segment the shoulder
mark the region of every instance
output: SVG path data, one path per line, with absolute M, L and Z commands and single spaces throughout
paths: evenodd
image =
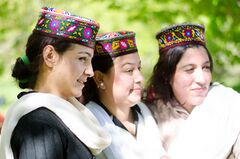
M 64 143 L 66 143 L 64 131 L 64 127 L 59 120 L 56 115 L 49 110 L 45 108 L 41 107 L 21 117 L 13 131 L 11 139 L 11 144 L 13 151 L 14 155 L 18 153 L 18 150 L 21 150 L 21 154 L 24 151 L 29 155 L 36 152 L 35 151 L 39 152 L 39 154 L 45 154 L 45 153 L 41 151 L 44 151 L 43 147 L 47 147 L 50 149 L 54 148 L 56 150 L 61 149 Z M 31 150 L 34 146 L 35 150 Z
M 212 84 L 207 95 L 206 100 L 214 100 L 220 102 L 225 102 L 236 103 L 240 104 L 240 93 L 229 87 L 223 85 L 216 82 Z
M 240 96 L 239 92 L 238 92 L 232 88 L 219 83 L 218 82 L 214 82 L 210 87 L 209 92 L 212 93 L 210 92 L 217 93 L 218 91 L 218 94 L 234 94 Z
M 100 105 L 93 101 L 88 102 L 85 106 L 88 108 L 86 109 L 88 109 L 96 116 L 100 116 L 98 115 L 102 116 L 100 115 L 106 116 L 110 116 L 108 114 Z
M 92 101 L 89 102 L 84 106 L 88 107 L 86 108 L 90 110 L 97 119 L 101 125 L 101 126 L 105 126 L 108 123 L 112 123 L 112 120 L 109 115 L 101 106 L 96 103 Z
M 21 117 L 16 126 L 13 133 L 20 133 L 22 132 L 27 133 L 31 133 L 40 134 L 44 132 L 42 131 L 48 132 L 52 131 L 57 132 L 59 133 L 64 132 L 65 128 L 63 123 L 61 119 L 54 113 L 50 110 L 44 107 L 41 107 L 37 109 L 32 111 L 29 113 Z
M 19 122 L 23 122 L 24 120 L 24 122 L 34 124 L 34 123 L 45 124 L 51 126 L 55 126 L 56 124 L 57 123 L 61 121 L 61 119 L 53 112 L 47 108 L 45 107 L 41 107 L 37 109 L 36 109 L 21 117 L 21 120 L 20 118 Z
M 139 107 L 139 108 L 142 114 L 143 113 L 151 114 L 151 112 L 147 105 L 145 103 L 141 102 L 136 105 Z

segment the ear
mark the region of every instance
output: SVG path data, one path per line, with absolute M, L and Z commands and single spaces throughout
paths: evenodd
M 103 76 L 104 76 L 102 72 L 97 70 L 95 72 L 94 70 L 94 74 L 93 78 L 97 86 L 101 84 L 99 83 L 103 83 Z
M 57 53 L 52 45 L 48 45 L 44 47 L 43 52 L 43 58 L 44 62 L 48 67 L 52 68 L 58 61 L 60 57 L 61 56 Z

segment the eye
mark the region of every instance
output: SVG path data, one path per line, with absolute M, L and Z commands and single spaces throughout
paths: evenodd
M 188 73 L 189 73 L 189 74 L 194 72 L 194 68 L 188 68 L 184 71 Z
M 80 60 L 78 61 L 85 62 L 87 61 L 87 57 L 82 57 L 78 58 Z
M 140 67 L 139 65 L 138 70 L 141 71 L 142 69 L 141 65 Z
M 205 66 L 204 65 L 203 70 L 210 71 L 211 70 L 210 66 Z
M 127 69 L 126 72 L 130 72 L 129 73 L 133 72 L 133 69 Z

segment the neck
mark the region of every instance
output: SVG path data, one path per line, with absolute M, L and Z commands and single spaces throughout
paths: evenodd
M 112 115 L 113 115 L 125 126 L 129 133 L 133 135 L 134 136 L 136 136 L 136 126 L 134 122 L 134 118 L 133 113 L 131 110 L 131 106 L 129 106 L 122 104 L 124 103 L 118 104 L 112 101 L 107 100 L 105 100 L 109 98 L 101 98 L 100 100 L 105 107 L 109 110 Z
M 194 108 L 196 106 L 192 105 L 188 105 L 184 104 L 181 106 L 190 114 Z
M 33 89 L 34 91 L 39 92 L 46 93 L 50 93 L 60 97 L 64 99 L 67 99 L 67 97 L 63 96 L 64 95 L 60 93 L 58 89 L 55 88 L 59 88 L 54 85 L 54 81 L 53 79 L 52 81 L 50 76 L 39 76 Z

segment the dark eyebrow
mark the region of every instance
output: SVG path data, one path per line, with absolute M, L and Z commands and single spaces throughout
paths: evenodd
M 126 63 L 125 63 L 121 66 L 130 65 L 135 65 L 135 63 L 128 62 Z M 139 65 L 141 65 L 141 61 L 139 61 Z
M 194 66 L 194 64 L 189 64 L 185 65 L 179 68 L 185 68 L 189 66 Z M 210 61 L 207 61 L 203 63 L 203 65 L 210 64 Z
M 80 54 L 85 54 L 89 56 L 89 57 L 93 57 L 91 56 L 93 55 L 88 52 L 84 51 L 80 51 L 80 52 L 77 53 Z

